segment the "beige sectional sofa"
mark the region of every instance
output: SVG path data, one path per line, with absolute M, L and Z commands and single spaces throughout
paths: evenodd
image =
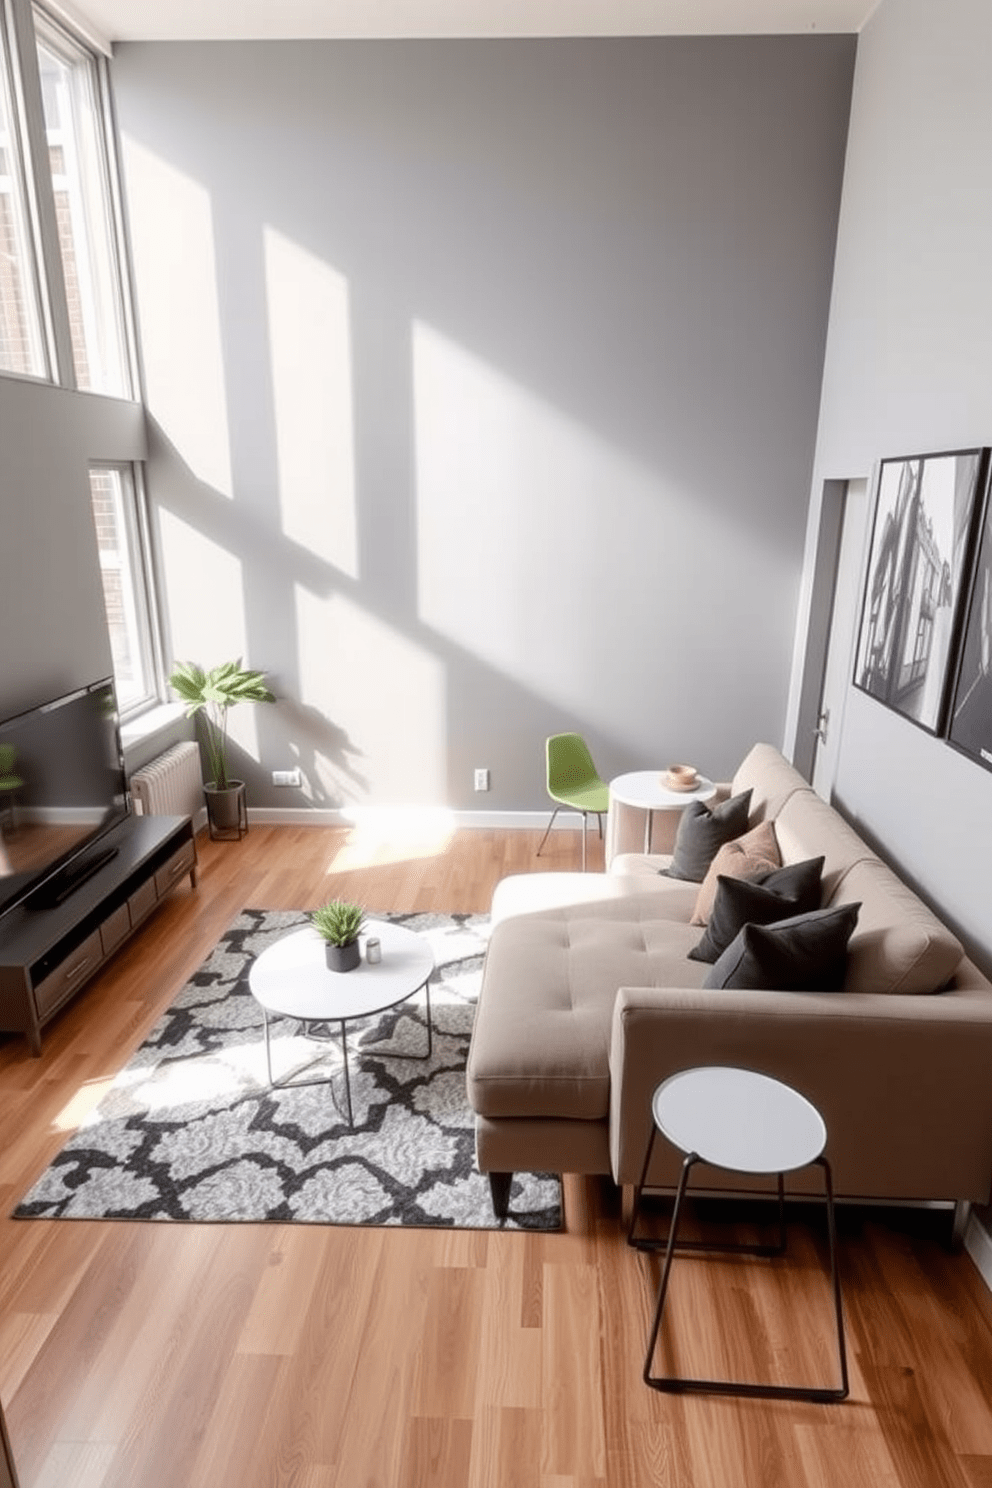
M 700 886 L 658 874 L 671 858 L 619 853 L 606 874 L 531 874 L 504 879 L 493 896 L 491 933 L 468 1066 L 468 1092 L 475 1113 L 478 1167 L 490 1175 L 495 1206 L 505 1211 L 514 1170 L 611 1175 L 622 1186 L 638 1182 L 649 1132 L 651 1093 L 660 1080 L 681 1069 L 710 1063 L 743 1066 L 779 1077 L 808 1095 L 824 1116 L 836 1192 L 840 1197 L 953 1201 L 959 1229 L 971 1201 L 988 1201 L 992 1174 L 992 987 L 947 928 L 772 747 L 761 743 L 750 752 L 727 789 L 733 794 L 751 789 L 749 826 L 771 820 L 783 864 L 823 855 L 822 904 L 861 903 L 842 992 L 704 989 L 708 965 L 687 958 L 703 931 L 691 922 Z M 682 1157 L 659 1141 L 649 1184 L 675 1186 Z M 708 1186 L 740 1188 L 741 1177 L 712 1170 L 699 1175 Z M 818 1175 L 797 1173 L 791 1187 L 817 1192 Z

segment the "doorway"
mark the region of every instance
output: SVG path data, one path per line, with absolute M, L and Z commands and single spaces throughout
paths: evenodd
M 863 478 L 846 481 L 826 481 L 823 488 L 807 641 L 793 762 L 824 799 L 830 800 L 837 774 L 845 706 L 852 678 L 869 508 L 869 481 Z

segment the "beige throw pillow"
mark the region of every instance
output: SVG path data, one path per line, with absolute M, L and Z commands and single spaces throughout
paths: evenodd
M 699 889 L 691 924 L 704 925 L 708 923 L 717 889 L 717 880 L 719 876 L 741 879 L 749 879 L 781 866 L 781 857 L 772 821 L 764 821 L 740 837 L 722 846 L 718 851 Z

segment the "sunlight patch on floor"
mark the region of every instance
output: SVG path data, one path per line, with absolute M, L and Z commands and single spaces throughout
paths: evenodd
M 113 1084 L 114 1075 L 84 1082 L 53 1120 L 53 1130 L 70 1133 L 75 1132 L 92 1112 Z
M 455 830 L 453 813 L 445 809 L 399 808 L 355 808 L 351 813 L 355 823 L 325 871 L 330 874 L 352 869 L 433 858 L 443 853 L 451 845 Z

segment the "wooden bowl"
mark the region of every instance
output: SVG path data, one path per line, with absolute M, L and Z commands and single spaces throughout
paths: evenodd
M 696 789 L 699 783 L 698 771 L 693 767 L 683 764 L 670 765 L 662 781 L 668 788 L 679 791 L 690 791 Z

